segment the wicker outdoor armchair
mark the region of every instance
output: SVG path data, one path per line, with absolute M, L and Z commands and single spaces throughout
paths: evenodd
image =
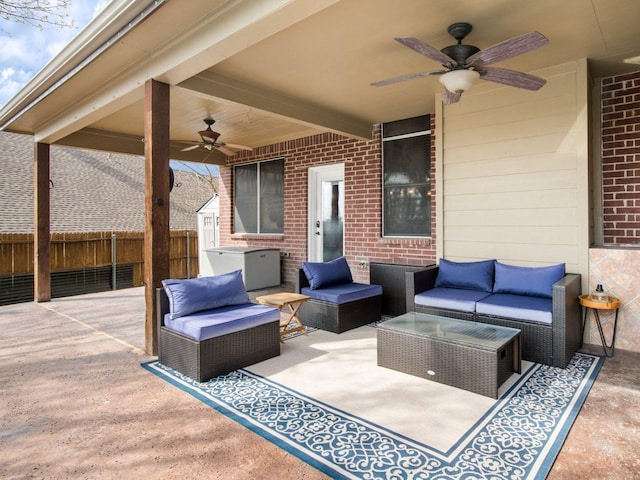
M 169 301 L 163 287 L 156 289 L 158 332 L 158 359 L 160 363 L 173 369 L 189 377 L 198 382 L 203 382 L 215 377 L 265 360 L 280 355 L 280 344 L 279 319 L 263 324 L 203 340 L 196 340 L 185 335 L 167 328 L 164 324 L 164 317 L 169 311 Z
M 366 297 L 340 303 L 314 298 L 319 290 L 309 291 L 309 280 L 302 269 L 297 270 L 296 292 L 312 296 L 300 307 L 300 319 L 304 325 L 336 333 L 340 333 L 381 320 L 381 306 L 382 288 L 376 285 L 353 284 L 355 288 L 369 291 Z

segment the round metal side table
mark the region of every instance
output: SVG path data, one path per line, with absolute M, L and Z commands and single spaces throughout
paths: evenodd
M 617 328 L 618 313 L 621 303 L 618 298 L 611 296 L 606 296 L 606 300 L 595 299 L 591 294 L 584 294 L 579 296 L 579 302 L 584 309 L 584 315 L 582 325 L 583 333 L 584 330 L 589 309 L 593 311 L 596 322 L 605 354 L 608 358 L 614 356 L 616 334 Z M 599 315 L 599 310 L 615 310 L 614 324 L 612 338 L 610 345 L 606 342 L 602 326 Z

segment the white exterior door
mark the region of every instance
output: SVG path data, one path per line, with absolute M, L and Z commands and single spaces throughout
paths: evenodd
M 343 223 L 344 217 L 344 164 L 339 164 L 309 168 L 308 179 L 308 253 L 309 261 L 318 262 L 330 261 L 343 255 L 344 249 Z

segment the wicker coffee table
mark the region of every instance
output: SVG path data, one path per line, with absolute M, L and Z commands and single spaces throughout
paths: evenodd
M 378 365 L 494 398 L 498 398 L 498 389 L 513 372 L 521 373 L 520 330 L 511 328 L 473 322 L 414 312 L 410 312 L 378 324 L 377 332 Z

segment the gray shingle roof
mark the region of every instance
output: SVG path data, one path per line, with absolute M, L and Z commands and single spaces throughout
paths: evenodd
M 51 195 L 51 233 L 62 233 L 104 231 L 144 231 L 144 161 L 141 157 L 89 150 L 52 146 L 50 177 L 52 182 Z M 0 233 L 29 233 L 33 231 L 33 189 L 34 145 L 32 136 L 0 132 Z M 170 228 L 176 230 L 197 229 L 197 211 L 215 192 L 209 181 L 196 173 L 174 170 L 176 185 L 170 195 Z

